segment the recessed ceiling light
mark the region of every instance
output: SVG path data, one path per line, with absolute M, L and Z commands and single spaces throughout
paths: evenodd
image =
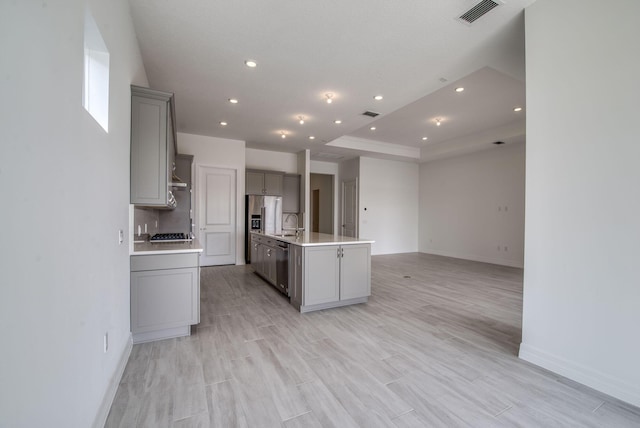
M 232 98 L 228 99 L 229 102 L 233 104 L 237 104 L 238 102 L 238 100 L 234 98 Z
M 429 138 L 425 136 L 426 137 L 422 137 L 422 140 L 425 141 Z
M 300 115 L 298 116 L 299 122 L 301 125 L 305 123 L 304 116 Z
M 378 101 L 383 99 L 383 96 L 381 95 L 376 95 L 375 97 L 374 95 L 374 100 L 377 100 Z
M 377 127 L 373 126 L 369 128 L 371 129 L 369 130 L 373 131 L 377 129 L 375 128 Z
M 514 112 L 518 112 L 522 111 L 522 107 L 515 107 L 514 110 Z
M 285 131 L 281 131 L 281 138 L 284 139 L 286 138 L 286 134 Z
M 336 124 L 341 124 L 342 122 L 343 121 L 338 119 L 333 122 Z
M 457 92 L 462 92 L 464 91 L 464 87 L 458 87 L 454 90 Z
M 435 121 L 437 126 L 440 126 L 442 121 L 440 118 L 436 118 Z
M 326 101 L 328 104 L 331 104 L 333 99 L 334 95 L 333 93 L 325 93 Z
M 257 62 L 256 62 L 253 60 L 246 60 L 245 63 L 246 66 L 251 68 L 255 68 L 257 66 Z
M 221 121 L 219 124 L 222 126 L 226 126 L 227 124 L 227 122 Z
M 310 140 L 314 140 L 315 138 L 315 136 L 310 136 L 308 137 Z

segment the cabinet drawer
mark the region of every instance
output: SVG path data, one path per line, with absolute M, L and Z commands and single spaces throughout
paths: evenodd
M 131 257 L 130 272 L 140 271 L 185 268 L 194 267 L 198 267 L 198 263 L 199 253 L 184 253 L 180 254 L 145 255 L 136 255 Z

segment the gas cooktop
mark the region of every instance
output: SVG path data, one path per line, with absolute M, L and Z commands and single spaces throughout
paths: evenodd
M 150 238 L 150 242 L 186 242 L 191 241 L 187 234 L 183 233 L 160 233 L 154 235 Z

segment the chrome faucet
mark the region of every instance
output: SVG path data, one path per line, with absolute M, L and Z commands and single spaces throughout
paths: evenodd
M 284 223 L 286 223 L 289 219 L 291 216 L 295 216 L 295 221 L 296 219 L 295 226 L 296 230 L 298 227 L 298 220 L 299 222 L 298 215 L 295 213 L 289 213 L 285 219 Z
M 298 220 L 299 222 L 298 214 L 294 213 L 289 213 L 285 218 L 283 223 L 287 223 L 287 222 L 291 216 L 294 216 L 295 218 L 295 235 L 297 239 L 299 236 L 299 232 L 304 229 L 299 228 Z

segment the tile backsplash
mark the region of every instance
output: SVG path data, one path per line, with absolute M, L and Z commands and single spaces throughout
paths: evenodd
M 146 234 L 152 235 L 158 232 L 159 210 L 148 208 L 144 208 L 134 207 L 134 235 L 138 234 L 138 226 L 142 234 L 146 233 L 145 232 L 145 224 L 147 227 Z

